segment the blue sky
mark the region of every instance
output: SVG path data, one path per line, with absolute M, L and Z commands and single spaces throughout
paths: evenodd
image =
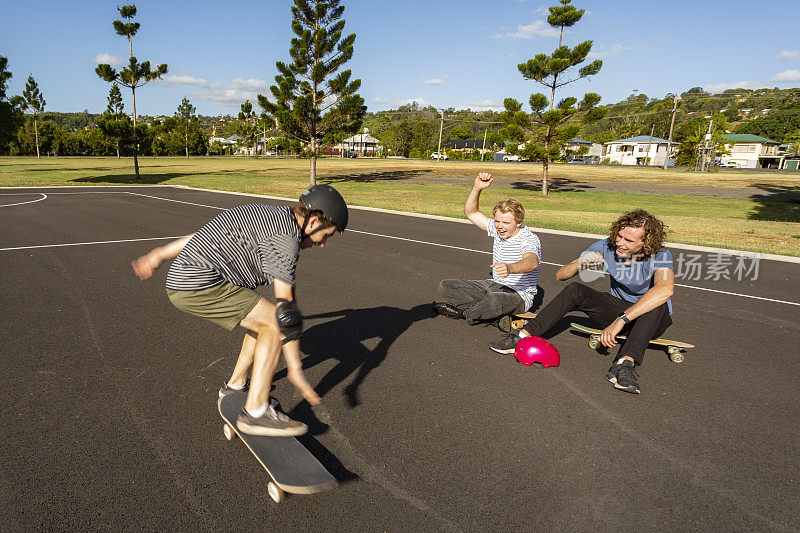
M 347 33 L 357 33 L 354 58 L 346 65 L 363 83 L 360 91 L 370 111 L 389 109 L 413 100 L 440 108 L 499 109 L 507 96 L 525 102 L 540 87 L 520 76 L 516 66 L 540 52 L 550 53 L 558 43 L 546 23 L 547 6 L 557 3 L 538 0 L 428 0 L 344 0 Z M 598 92 L 604 104 L 622 100 L 636 90 L 654 98 L 700 86 L 714 93 L 732 87 L 800 87 L 800 42 L 797 24 L 799 0 L 770 2 L 705 0 L 662 2 L 621 2 L 594 0 L 573 0 L 573 4 L 587 12 L 565 37 L 565 44 L 574 45 L 589 38 L 594 41 L 593 54 L 605 62 L 600 74 L 561 89 L 560 96 Z M 275 60 L 289 61 L 291 1 L 165 1 L 143 0 L 136 2 L 142 27 L 134 41 L 134 56 L 170 66 L 165 80 L 137 91 L 137 110 L 143 114 L 173 114 L 182 97 L 188 96 L 201 115 L 238 114 L 240 104 L 248 98 L 255 104 L 256 93 L 267 94 L 276 74 Z M 127 41 L 116 35 L 110 23 L 119 17 L 115 7 L 123 2 L 88 0 L 82 2 L 40 1 L 33 12 L 26 2 L 2 0 L 3 30 L 0 36 L 0 55 L 7 56 L 12 74 L 8 95 L 21 94 L 28 74 L 34 75 L 51 111 L 103 111 L 109 87 L 94 74 L 95 61 L 127 60 Z M 130 90 L 122 91 L 130 113 Z

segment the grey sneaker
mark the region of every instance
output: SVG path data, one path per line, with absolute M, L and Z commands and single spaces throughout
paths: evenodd
M 273 398 L 264 415 L 258 418 L 252 417 L 244 408 L 237 419 L 237 426 L 240 431 L 248 434 L 255 435 L 285 437 L 291 437 L 303 435 L 309 430 L 306 424 L 293 420 L 278 409 L 277 403 Z
M 620 363 L 614 364 L 609 370 L 606 377 L 617 389 L 636 394 L 640 394 L 640 388 L 636 378 L 635 365 L 630 361 L 624 360 Z
M 488 342 L 489 348 L 498 353 L 505 354 L 513 354 L 517 343 L 521 340 L 518 334 L 516 333 L 511 333 L 505 336 L 501 339 L 497 341 Z
M 228 384 L 228 382 L 224 382 L 223 386 L 219 390 L 219 397 L 220 399 L 229 394 L 233 392 L 249 392 L 250 378 L 247 378 L 243 388 L 241 389 L 237 389 L 231 388 Z
M 495 321 L 495 324 L 501 332 L 508 333 L 513 331 L 512 324 L 512 316 L 505 315 Z

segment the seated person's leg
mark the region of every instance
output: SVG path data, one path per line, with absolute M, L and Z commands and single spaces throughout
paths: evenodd
M 618 357 L 626 356 L 633 358 L 637 365 L 642 364 L 645 351 L 651 339 L 661 336 L 672 323 L 669 313 L 667 302 L 660 306 L 638 317 L 631 323 L 627 332 L 623 329 L 623 334 L 627 336 L 626 340 L 622 341 L 618 353 Z
M 464 312 L 487 295 L 487 291 L 484 280 L 445 279 L 441 281 L 438 287 L 438 292 L 444 301 L 434 303 L 433 308 L 436 313 L 453 318 L 464 318 Z
M 629 304 L 608 294 L 596 290 L 577 282 L 572 282 L 564 289 L 550 302 L 537 312 L 536 318 L 531 320 L 525 325 L 524 329 L 529 335 L 543 336 L 567 314 L 573 309 L 583 311 L 595 322 L 600 329 L 607 327 Z
M 472 325 L 482 322 L 495 320 L 501 317 L 527 311 L 525 302 L 521 296 L 514 290 L 496 283 L 492 282 L 485 297 L 469 308 L 465 316 L 468 322 Z

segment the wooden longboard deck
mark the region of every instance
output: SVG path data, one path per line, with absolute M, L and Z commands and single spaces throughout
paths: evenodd
M 218 406 L 221 416 L 264 467 L 277 485 L 286 492 L 301 494 L 307 494 L 321 491 L 335 487 L 339 483 L 295 437 L 271 437 L 245 434 L 236 427 L 236 420 L 244 405 L 247 395 L 243 392 L 235 392 L 227 395 L 218 401 Z
M 695 348 L 695 346 L 691 344 L 660 338 L 656 338 L 649 341 L 652 344 L 670 347 L 670 346 L 685 349 Z M 592 335 L 598 335 L 602 334 L 602 330 L 591 328 L 575 323 L 571 323 L 570 326 L 574 329 Z M 617 335 L 615 339 L 625 340 L 627 337 L 623 335 Z

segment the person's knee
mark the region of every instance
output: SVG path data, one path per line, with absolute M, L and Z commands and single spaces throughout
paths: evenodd
M 450 279 L 443 279 L 439 284 L 437 288 L 437 292 L 441 295 L 445 295 L 446 294 L 455 287 L 455 285 L 458 280 Z

